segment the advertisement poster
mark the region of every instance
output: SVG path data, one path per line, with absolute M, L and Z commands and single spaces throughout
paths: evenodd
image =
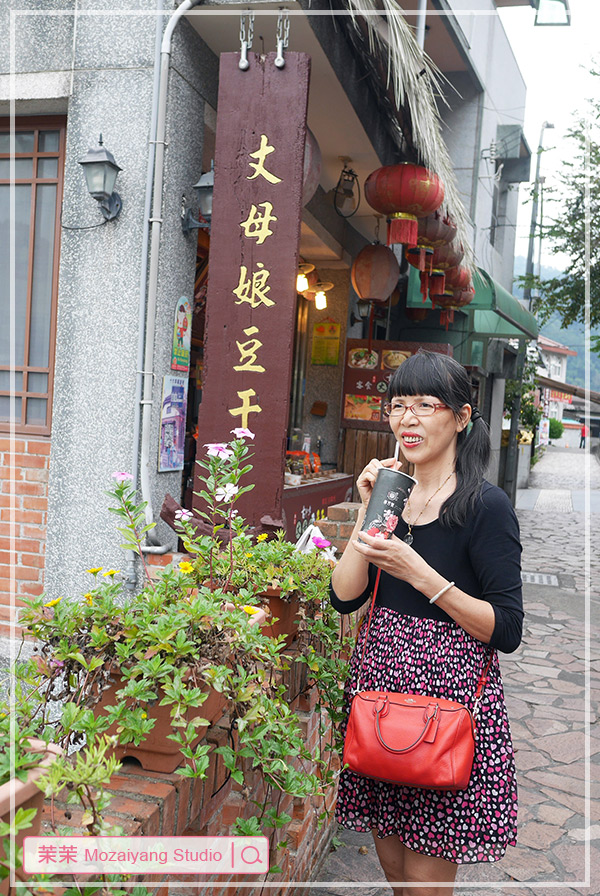
M 187 374 L 189 371 L 192 328 L 192 311 L 190 303 L 186 297 L 181 297 L 177 303 L 175 315 L 172 350 L 171 369 Z
M 178 470 L 182 470 L 184 465 L 185 428 L 186 422 L 188 382 L 188 378 L 168 375 L 163 378 L 163 393 L 161 417 L 159 459 L 158 472 L 164 472 Z
M 333 320 L 324 320 L 314 324 L 313 331 L 311 362 L 312 365 L 316 365 L 337 366 L 339 359 L 341 325 Z
M 548 445 L 549 441 L 549 418 L 543 417 L 540 421 L 538 428 L 539 438 L 539 445 Z
M 344 368 L 342 418 L 342 425 L 349 428 L 388 431 L 389 424 L 383 413 L 383 405 L 386 399 L 388 384 L 395 371 L 413 354 L 421 347 L 427 350 L 452 355 L 452 346 L 444 343 L 425 343 L 378 341 L 374 340 L 369 344 L 368 340 L 347 339 Z

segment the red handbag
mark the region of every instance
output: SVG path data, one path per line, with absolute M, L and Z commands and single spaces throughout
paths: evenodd
M 351 771 L 359 775 L 398 784 L 427 789 L 462 790 L 468 786 L 472 768 L 474 753 L 477 710 L 493 657 L 491 653 L 477 685 L 473 713 L 461 703 L 431 696 L 377 691 L 360 691 L 360 680 L 364 653 L 379 581 L 380 570 L 377 576 L 364 642 L 357 689 L 351 705 L 344 745 L 343 763 Z

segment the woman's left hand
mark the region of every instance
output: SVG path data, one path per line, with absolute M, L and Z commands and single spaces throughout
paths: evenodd
M 411 547 L 394 535 L 387 539 L 369 535 L 365 532 L 361 531 L 358 539 L 353 542 L 354 549 L 364 556 L 371 563 L 397 578 L 407 582 L 415 587 L 422 581 L 429 567 L 425 560 Z

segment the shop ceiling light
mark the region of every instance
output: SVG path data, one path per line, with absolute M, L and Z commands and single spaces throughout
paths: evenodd
M 327 300 L 326 293 L 322 290 L 315 293 L 315 306 L 317 310 L 325 310 L 327 307 Z
M 307 275 L 315 270 L 315 266 L 311 263 L 303 262 L 298 265 L 298 272 L 296 286 L 297 293 L 303 293 L 307 291 L 310 285 L 308 280 Z
M 106 220 L 112 220 L 118 216 L 122 207 L 122 202 L 119 194 L 114 191 L 116 179 L 121 168 L 116 162 L 113 155 L 103 145 L 102 133 L 99 135 L 99 147 L 93 149 L 89 149 L 85 156 L 78 162 L 83 167 L 88 191 L 93 198 L 99 202 L 101 211 Z

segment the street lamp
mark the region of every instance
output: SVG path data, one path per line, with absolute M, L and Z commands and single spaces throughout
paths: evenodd
M 79 163 L 83 167 L 88 191 L 93 198 L 98 202 L 102 213 L 107 221 L 112 220 L 118 216 L 123 206 L 119 194 L 113 191 L 118 173 L 122 170 L 115 160 L 113 154 L 104 147 L 101 133 L 98 147 L 89 150 Z

